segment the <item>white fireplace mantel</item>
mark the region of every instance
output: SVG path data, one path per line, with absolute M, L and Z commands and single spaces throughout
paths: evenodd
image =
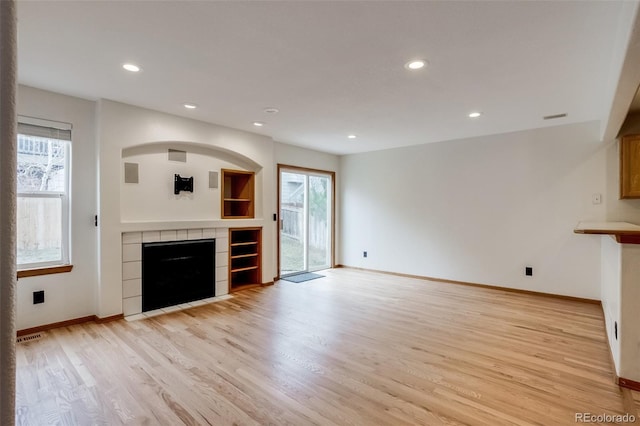
M 223 228 L 246 227 L 252 227 L 263 226 L 264 219 L 229 219 L 225 220 L 199 220 L 177 221 L 122 221 L 120 227 L 122 233 L 148 231 L 155 231 L 189 229 Z

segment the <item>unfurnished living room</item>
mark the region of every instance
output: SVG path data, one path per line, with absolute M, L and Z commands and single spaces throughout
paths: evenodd
M 640 25 L 639 1 L 62 1 L 0 0 L 0 425 L 547 425 L 636 423 L 640 414 Z

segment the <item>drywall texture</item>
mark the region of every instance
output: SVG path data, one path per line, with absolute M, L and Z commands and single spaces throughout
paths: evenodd
M 18 114 L 72 124 L 71 207 L 71 262 L 74 266 L 72 271 L 67 273 L 25 278 L 19 278 L 17 296 L 17 329 L 22 329 L 95 314 L 95 290 L 97 282 L 97 232 L 93 219 L 97 211 L 95 158 L 96 152 L 95 141 L 94 102 L 53 93 L 25 86 L 18 86 Z M 45 303 L 36 305 L 32 303 L 32 293 L 39 290 L 45 290 Z
M 598 141 L 598 122 L 571 125 L 346 156 L 341 158 L 341 260 L 344 265 L 596 299 L 600 299 L 600 239 L 573 234 L 573 229 L 579 220 L 605 220 L 605 204 L 592 205 L 592 193 L 605 194 L 606 145 Z M 524 277 L 525 266 L 533 266 L 533 277 Z M 361 256 L 366 249 L 368 258 Z

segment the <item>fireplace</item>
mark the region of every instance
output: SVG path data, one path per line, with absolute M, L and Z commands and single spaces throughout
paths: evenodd
M 142 243 L 142 308 L 143 312 L 207 298 L 215 296 L 215 259 L 216 255 L 215 244 L 215 239 L 192 240 Z

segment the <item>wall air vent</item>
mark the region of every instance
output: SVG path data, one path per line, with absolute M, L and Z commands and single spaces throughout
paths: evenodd
M 562 118 L 567 117 L 568 114 L 567 113 L 564 113 L 560 114 L 544 116 L 543 119 L 546 120 L 550 120 Z

